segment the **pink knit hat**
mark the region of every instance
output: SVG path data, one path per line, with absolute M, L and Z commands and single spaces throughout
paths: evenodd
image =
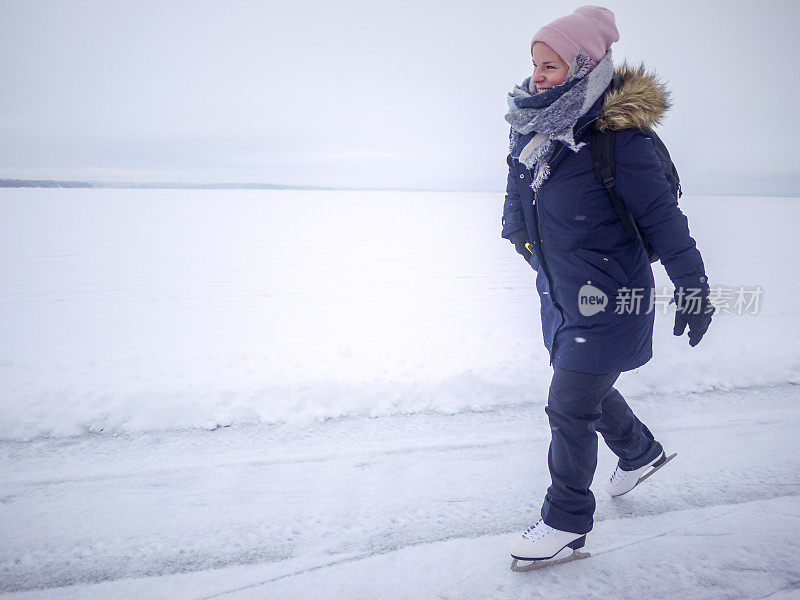
M 614 12 L 606 8 L 597 6 L 583 6 L 576 9 L 573 13 L 559 18 L 540 29 L 532 38 L 531 46 L 537 41 L 545 43 L 549 46 L 571 66 L 574 62 L 579 50 L 589 56 L 595 66 L 603 58 L 610 48 L 612 43 L 619 40 L 619 34 L 615 24 Z

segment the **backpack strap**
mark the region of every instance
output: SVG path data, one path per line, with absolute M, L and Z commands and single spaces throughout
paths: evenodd
M 660 162 L 665 175 L 672 188 L 673 195 L 678 199 L 682 196 L 682 190 L 679 175 L 676 168 L 664 143 L 652 128 L 646 132 L 653 143 L 656 154 Z
M 590 143 L 595 171 L 599 180 L 603 183 L 609 194 L 615 210 L 630 237 L 635 240 L 643 240 L 633 217 L 616 190 L 614 149 L 615 139 L 615 134 L 613 130 L 601 132 L 592 127 Z

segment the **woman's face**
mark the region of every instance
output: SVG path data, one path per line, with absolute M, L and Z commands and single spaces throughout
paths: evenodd
M 533 44 L 531 52 L 533 61 L 534 69 L 532 80 L 536 87 L 536 92 L 539 93 L 551 89 L 556 86 L 563 84 L 566 78 L 569 68 L 565 61 L 551 48 L 546 44 L 542 42 L 537 42 Z

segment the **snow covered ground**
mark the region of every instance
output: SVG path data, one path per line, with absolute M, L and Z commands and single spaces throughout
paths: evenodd
M 756 314 L 720 314 L 698 349 L 671 335 L 671 314 L 656 316 L 655 360 L 621 379 L 619 387 L 677 460 L 630 495 L 613 501 L 599 493 L 596 527 L 589 537 L 590 559 L 526 574 L 509 572 L 508 545 L 535 518 L 548 482 L 545 457 L 548 432 L 542 409 L 549 377 L 531 272 L 499 234 L 500 195 L 431 193 L 99 190 L 0 190 L 0 590 L 6 598 L 312 598 L 476 598 L 537 597 L 800 598 L 800 307 L 800 271 L 795 253 L 800 201 L 788 198 L 685 198 L 681 201 L 705 259 L 713 286 L 763 288 Z M 603 449 L 596 487 L 614 467 L 611 453 Z M 660 266 L 656 281 L 668 284 Z

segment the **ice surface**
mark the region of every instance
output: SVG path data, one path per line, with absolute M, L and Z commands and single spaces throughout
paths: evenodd
M 306 423 L 334 417 L 484 410 L 538 400 L 550 374 L 541 334 L 532 272 L 499 234 L 500 196 L 488 194 L 376 192 L 152 190 L 80 190 L 0 189 L 0 360 L 0 439 L 31 439 L 43 434 L 78 435 L 89 431 L 130 432 L 259 423 Z M 655 342 L 656 359 L 619 383 L 627 395 L 671 391 L 686 392 L 800 380 L 800 272 L 794 251 L 800 201 L 783 198 L 684 198 L 681 202 L 706 261 L 712 286 L 761 286 L 760 315 L 719 315 L 700 347 L 692 349 L 671 334 L 673 314 L 657 315 Z M 669 284 L 662 267 L 657 266 L 658 286 Z
M 531 271 L 498 234 L 501 197 L 484 194 L 427 193 L 97 190 L 0 190 L 0 593 L 5 598 L 320 598 L 508 598 L 797 598 L 800 594 L 800 351 L 800 281 L 795 240 L 800 202 L 781 198 L 682 198 L 714 285 L 763 287 L 759 315 L 719 315 L 697 349 L 671 335 L 671 315 L 657 315 L 654 361 L 619 382 L 637 413 L 677 458 L 629 495 L 611 501 L 600 489 L 615 463 L 606 448 L 599 453 L 597 522 L 587 541 L 593 558 L 545 571 L 510 573 L 508 546 L 536 518 L 547 483 L 546 453 L 549 434 L 543 409 L 549 377 Z M 668 284 L 660 266 L 658 284 Z
M 511 597 L 608 598 L 763 598 L 782 588 L 800 593 L 800 479 L 798 475 L 800 386 L 785 385 L 691 394 L 648 395 L 633 402 L 636 411 L 677 458 L 629 494 L 612 500 L 601 489 L 616 464 L 609 450 L 602 447 L 594 487 L 597 493 L 596 525 L 586 542 L 594 557 L 551 570 L 522 574 L 510 572 L 510 543 L 535 519 L 549 480 L 546 463 L 548 431 L 542 407 L 533 403 L 481 413 L 340 419 L 305 428 L 282 425 L 41 440 L 0 444 L 2 471 L 0 509 L 0 581 L 9 598 L 238 598 L 318 598 L 322 589 L 326 598 L 448 598 L 503 599 Z

